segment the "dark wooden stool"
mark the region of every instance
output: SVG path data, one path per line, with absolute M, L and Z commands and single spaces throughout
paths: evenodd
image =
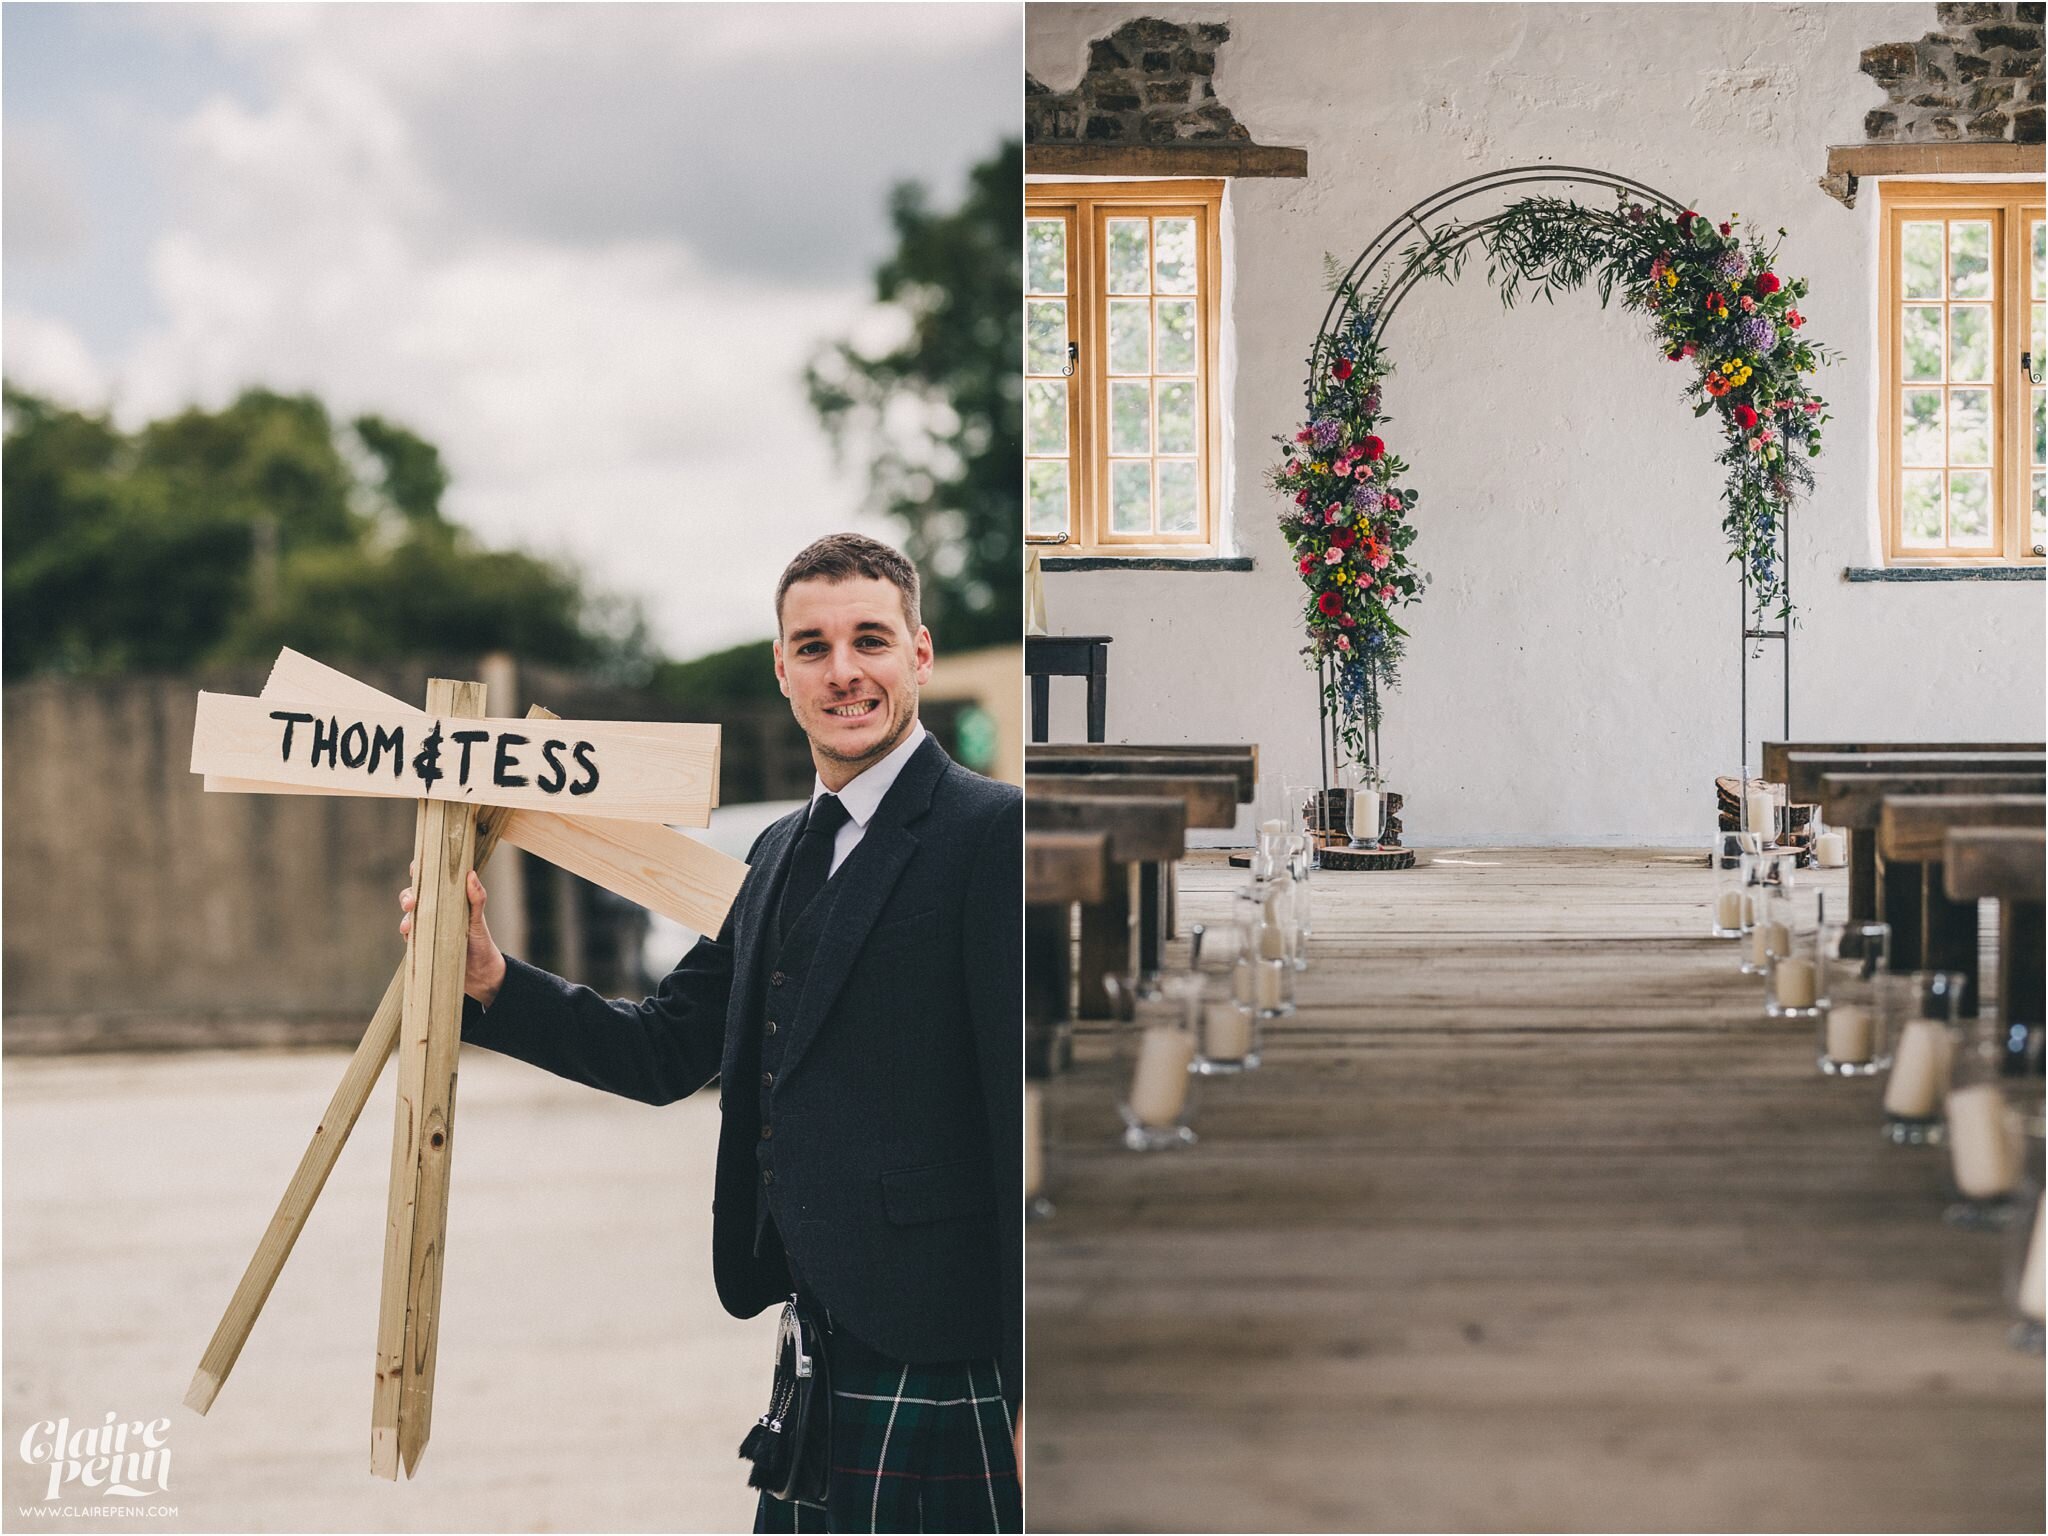
M 1031 685 L 1033 742 L 1049 741 L 1050 679 L 1054 676 L 1078 676 L 1087 679 L 1087 741 L 1097 743 L 1106 739 L 1106 690 L 1107 648 L 1113 636 L 1027 635 L 1025 669 Z

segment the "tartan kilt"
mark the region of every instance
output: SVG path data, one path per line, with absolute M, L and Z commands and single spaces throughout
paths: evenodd
M 885 1358 L 840 1330 L 828 1334 L 833 1401 L 827 1505 L 823 1508 L 759 1496 L 755 1532 L 903 1532 L 1008 1533 L 1022 1530 L 1021 1487 L 1017 1474 L 1010 1414 L 994 1359 L 911 1365 Z

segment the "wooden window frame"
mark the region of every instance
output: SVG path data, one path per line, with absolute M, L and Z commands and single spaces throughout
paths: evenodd
M 1969 567 L 2042 565 L 2031 538 L 2031 386 L 2020 374 L 2019 363 L 2031 323 L 2029 224 L 2044 216 L 2041 182 L 1884 181 L 1879 184 L 1879 500 L 1884 564 L 1901 567 Z M 1988 547 L 1912 545 L 1904 542 L 1902 392 L 1909 387 L 1903 368 L 1902 224 L 1935 218 L 1988 218 L 1993 227 L 1991 256 L 1992 544 Z M 1955 302 L 1945 291 L 1943 304 Z
M 1214 178 L 1109 182 L 1026 182 L 1026 218 L 1064 216 L 1068 222 L 1067 281 L 1069 340 L 1079 345 L 1068 395 L 1069 536 L 1025 535 L 1028 544 L 1065 556 L 1148 558 L 1199 558 L 1217 554 L 1222 534 L 1223 467 L 1220 388 L 1221 214 L 1225 182 Z M 1197 530 L 1188 534 L 1115 534 L 1110 527 L 1108 300 L 1104 271 L 1107 218 L 1140 216 L 1155 218 L 1193 217 L 1196 223 L 1197 423 Z

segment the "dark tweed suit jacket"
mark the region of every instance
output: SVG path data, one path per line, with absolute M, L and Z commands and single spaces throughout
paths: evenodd
M 721 1301 L 734 1316 L 754 1316 L 788 1294 L 787 1271 L 772 1234 L 757 1254 L 757 1202 L 764 1199 L 789 1256 L 812 1293 L 856 1338 L 890 1357 L 915 1363 L 995 1356 L 1012 1399 L 1021 1392 L 1021 1049 L 1022 794 L 960 767 L 928 736 L 901 770 L 858 843 L 782 947 L 775 936 L 776 907 L 806 810 L 776 821 L 752 847 L 749 872 L 719 935 L 699 941 L 647 1000 L 614 1002 L 514 959 L 491 1009 L 467 1003 L 462 1038 L 591 1086 L 653 1104 L 669 1103 L 722 1078 L 714 1228 L 714 1274 Z M 758 1084 L 764 1018 L 778 1019 L 780 1068 L 770 1089 Z M 760 1136 L 765 1105 L 773 1139 Z

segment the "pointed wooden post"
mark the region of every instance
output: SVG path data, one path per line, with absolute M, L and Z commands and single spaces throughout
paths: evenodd
M 419 807 L 415 846 L 417 873 L 398 1050 L 399 1078 L 377 1347 L 372 1430 L 372 1472 L 395 1481 L 401 1460 L 410 1476 L 429 1433 L 452 1136 L 456 1058 L 459 1046 L 468 917 L 466 882 L 473 860 L 476 806 L 426 799 Z M 434 679 L 429 682 L 425 712 L 437 720 L 484 715 L 483 685 Z M 457 748 L 451 738 L 442 749 L 452 767 Z

